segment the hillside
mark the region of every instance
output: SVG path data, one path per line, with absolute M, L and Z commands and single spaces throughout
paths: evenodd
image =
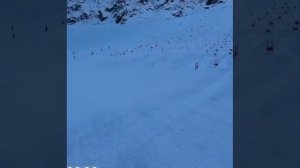
M 201 8 L 208 9 L 213 7 L 218 4 L 222 4 L 226 1 L 220 0 L 128 0 L 68 0 L 67 8 L 67 12 L 68 24 L 99 24 L 102 22 L 111 22 L 119 24 L 123 24 L 132 18 L 141 18 L 139 19 L 147 18 L 148 15 L 155 15 L 155 13 L 163 11 L 167 15 L 163 19 L 168 19 L 171 17 L 180 17 L 185 16 L 190 14 L 193 10 Z
M 91 20 L 87 22 L 68 26 L 68 129 L 68 166 L 95 166 L 99 168 L 220 168 L 228 168 L 232 167 L 232 73 L 232 2 L 228 1 L 207 10 L 203 8 L 193 9 L 184 17 L 170 17 L 170 11 L 160 10 L 155 13 L 143 13 L 143 18 L 133 17 L 129 19 L 123 24 L 117 24 L 112 20 L 98 23 Z

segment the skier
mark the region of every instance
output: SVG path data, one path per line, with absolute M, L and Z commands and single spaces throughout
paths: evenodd
M 197 62 L 199 61 L 195 62 L 195 70 L 196 72 L 199 67 L 199 62 Z

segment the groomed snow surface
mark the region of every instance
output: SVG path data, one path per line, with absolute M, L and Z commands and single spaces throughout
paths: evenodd
M 232 5 L 228 3 L 206 10 L 195 10 L 194 14 L 183 17 L 166 20 L 160 20 L 162 13 L 158 13 L 152 16 L 148 16 L 150 21 L 140 22 L 131 22 L 125 25 L 109 24 L 94 26 L 83 25 L 68 26 L 68 117 L 68 166 L 95 166 L 99 168 L 232 168 L 232 101 L 232 20 Z M 195 66 L 198 61 L 199 65 L 197 71 Z

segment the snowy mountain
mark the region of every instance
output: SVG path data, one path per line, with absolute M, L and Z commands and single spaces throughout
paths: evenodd
M 172 10 L 166 10 L 171 4 L 162 5 L 162 10 L 145 10 L 153 4 L 149 4 L 146 8 L 140 8 L 135 16 L 127 19 L 126 24 L 116 24 L 112 14 L 103 12 L 108 18 L 102 22 L 95 19 L 87 19 L 68 26 L 67 48 L 68 64 L 67 92 L 68 106 L 67 120 L 68 128 L 67 132 L 68 142 L 68 166 L 74 167 L 121 168 L 232 168 L 232 114 L 233 110 L 232 79 L 232 1 L 227 1 L 207 10 L 200 5 L 196 8 L 185 8 L 183 17 L 172 17 Z M 82 4 L 83 9 L 96 10 L 95 6 Z M 112 3 L 98 3 L 104 9 Z
M 167 15 L 162 19 L 166 19 L 172 17 L 180 17 L 185 16 L 195 9 L 201 8 L 208 9 L 218 4 L 222 4 L 226 2 L 222 0 L 68 0 L 67 7 L 67 12 L 68 24 L 72 25 L 73 24 L 85 23 L 86 24 L 98 24 L 102 22 L 112 22 L 120 24 L 124 24 L 133 17 L 145 18 L 148 15 L 154 14 L 159 11 L 163 11 Z

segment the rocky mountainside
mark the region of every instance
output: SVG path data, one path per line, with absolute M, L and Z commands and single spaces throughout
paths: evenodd
M 163 19 L 167 19 L 171 17 L 179 17 L 187 15 L 191 11 L 196 9 L 203 8 L 208 9 L 215 6 L 215 5 L 225 3 L 226 0 L 68 0 L 67 9 L 67 16 L 69 25 L 78 24 L 99 24 L 103 22 L 109 22 L 119 24 L 124 24 L 129 20 L 134 17 L 143 18 L 147 17 L 147 15 L 159 12 L 163 10 L 165 14 Z

